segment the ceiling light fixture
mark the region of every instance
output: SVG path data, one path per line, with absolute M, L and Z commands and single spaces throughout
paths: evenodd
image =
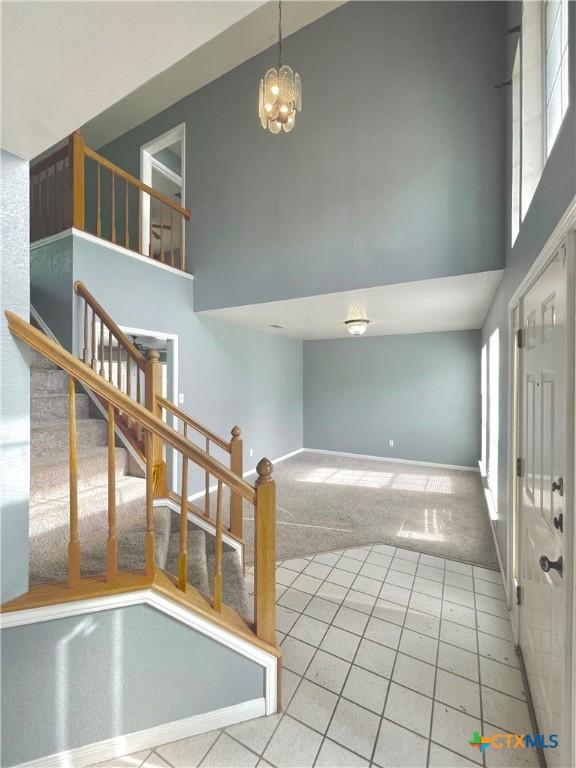
M 364 334 L 370 321 L 366 319 L 353 319 L 345 321 L 345 324 L 349 333 L 353 336 L 360 336 Z
M 301 111 L 302 105 L 302 98 L 301 79 L 299 73 L 294 73 L 290 66 L 282 65 L 282 0 L 278 2 L 278 67 L 269 69 L 260 81 L 259 94 L 259 116 L 262 127 L 275 134 L 292 131 L 295 124 L 296 111 Z

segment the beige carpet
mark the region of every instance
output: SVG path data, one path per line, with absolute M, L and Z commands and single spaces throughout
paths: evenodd
M 496 569 L 498 565 L 479 473 L 305 452 L 279 464 L 273 469 L 277 486 L 277 556 L 280 560 L 356 545 L 382 543 L 414 549 L 421 552 L 460 560 Z M 253 510 L 245 506 L 246 562 L 252 563 Z

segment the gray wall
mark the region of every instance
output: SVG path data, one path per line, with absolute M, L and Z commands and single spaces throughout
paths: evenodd
M 0 149 L 1 187 L 0 207 L 1 212 L 0 368 L 2 372 L 0 387 L 0 560 L 1 602 L 28 591 L 28 518 L 30 463 L 30 373 L 24 345 L 16 341 L 9 332 L 4 310 L 9 309 L 28 320 L 29 312 L 29 195 L 28 162 Z
M 2 766 L 8 766 L 250 700 L 264 696 L 264 673 L 262 667 L 149 606 L 139 605 L 2 630 Z
M 55 325 L 52 329 L 59 338 L 68 338 L 73 322 L 72 281 L 81 280 L 119 325 L 179 335 L 179 391 L 185 394 L 183 409 L 226 438 L 236 423 L 243 429 L 246 470 L 252 469 L 263 455 L 273 459 L 302 447 L 302 341 L 280 339 L 271 333 L 251 330 L 223 321 L 194 314 L 193 281 L 149 263 L 120 254 L 102 242 L 97 244 L 70 235 L 55 244 L 35 249 L 32 266 L 34 286 L 42 286 L 42 308 L 49 306 L 54 296 L 50 311 Z M 61 252 L 64 290 L 59 282 L 52 284 L 50 277 L 58 260 L 57 250 Z M 203 488 L 200 475 L 193 475 L 192 493 Z M 71 280 L 69 261 L 69 253 L 73 253 L 73 275 Z M 32 296 L 35 303 L 37 292 L 35 288 Z
M 506 270 L 482 329 L 482 342 L 486 341 L 495 328 L 499 328 L 500 346 L 500 380 L 498 518 L 494 523 L 498 548 L 505 568 L 507 563 L 508 487 L 508 379 L 507 360 L 508 338 L 508 303 L 514 292 L 538 255 L 559 220 L 576 194 L 576 68 L 576 3 L 569 4 L 570 22 L 570 106 L 561 128 L 514 246 L 510 248 L 511 133 L 511 90 L 506 88 L 507 108 L 507 132 L 506 191 L 505 206 L 507 214 L 506 243 Z M 521 3 L 509 3 L 506 27 L 513 27 L 521 22 Z M 511 75 L 516 35 L 508 40 L 506 76 Z
M 274 136 L 261 130 L 257 115 L 257 89 L 260 76 L 276 61 L 273 49 L 252 59 L 100 150 L 115 162 L 139 176 L 139 146 L 185 120 L 186 124 L 186 204 L 194 213 L 188 232 L 187 252 L 195 277 L 195 306 L 199 310 L 500 268 L 504 258 L 504 213 L 502 205 L 504 174 L 504 93 L 493 88 L 503 75 L 503 3 L 449 2 L 349 2 L 286 39 L 284 59 L 302 74 L 304 105 L 293 134 Z
M 304 342 L 304 447 L 475 467 L 479 458 L 480 442 L 480 331 L 463 331 Z M 394 448 L 389 448 L 388 439 L 394 440 Z

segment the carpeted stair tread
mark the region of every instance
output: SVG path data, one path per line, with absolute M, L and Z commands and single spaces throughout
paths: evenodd
M 235 550 L 223 551 L 222 556 L 222 601 L 246 618 L 252 621 L 252 608 L 249 599 L 248 591 L 239 557 Z M 207 560 L 209 595 L 213 594 L 214 573 L 215 559 L 214 555 L 208 555 Z
M 66 420 L 52 422 L 44 421 L 31 423 L 31 450 L 33 454 L 48 454 L 58 450 L 66 449 L 68 445 L 69 426 Z M 107 425 L 104 420 L 93 418 L 79 418 L 77 422 L 77 442 L 79 450 L 91 447 L 107 445 Z
M 206 550 L 206 533 L 195 526 L 189 524 L 188 533 L 187 550 L 188 554 L 187 561 L 187 577 L 189 583 L 204 594 L 208 594 L 208 580 Z M 179 544 L 180 540 L 179 525 L 180 516 L 173 512 L 172 517 L 171 533 L 169 542 L 165 568 L 171 574 L 177 577 L 179 570 L 178 566 L 179 560 Z
M 55 368 L 37 369 L 31 369 L 31 395 L 34 396 L 48 394 L 57 394 L 68 395 L 69 379 L 68 374 L 64 371 Z
M 31 397 L 31 417 L 34 421 L 36 425 L 40 426 L 44 423 L 52 424 L 56 421 L 67 420 L 69 416 L 69 394 L 53 393 L 46 394 L 36 394 Z M 77 419 L 85 419 L 89 418 L 90 412 L 90 401 L 88 395 L 83 393 L 76 393 L 76 413 Z
M 65 579 L 67 572 L 67 548 L 69 536 L 69 505 L 65 500 L 31 504 L 30 527 L 30 583 Z M 108 531 L 107 497 L 104 493 L 97 499 L 92 491 L 84 494 L 79 494 L 79 534 L 81 550 L 81 569 L 84 576 L 95 575 L 106 571 L 106 546 Z M 145 481 L 139 478 L 129 478 L 141 484 L 141 494 L 133 494 L 134 488 L 126 499 L 121 494 L 117 498 L 117 532 L 119 569 L 143 569 L 145 562 L 145 536 L 146 524 Z M 162 568 L 166 561 L 170 536 L 171 518 L 170 510 L 164 507 L 156 507 L 154 513 L 155 555 L 157 564 Z M 125 480 L 117 484 L 120 488 L 127 485 Z

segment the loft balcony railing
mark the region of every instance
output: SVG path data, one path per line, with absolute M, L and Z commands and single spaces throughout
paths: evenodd
M 182 271 L 186 271 L 185 242 L 185 227 L 191 216 L 190 211 L 171 198 L 146 184 L 85 145 L 81 132 L 70 135 L 68 143 L 30 168 L 30 238 L 33 242 L 52 236 L 72 227 Z

